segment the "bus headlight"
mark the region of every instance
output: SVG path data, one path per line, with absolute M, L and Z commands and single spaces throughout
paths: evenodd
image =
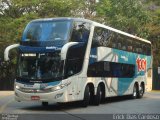
M 53 86 L 52 91 L 56 91 L 61 89 L 65 86 L 63 85 L 59 85 L 54 87 Z
M 60 90 L 62 88 L 60 86 L 56 86 L 52 88 L 53 91 Z
M 21 88 L 17 85 L 15 85 L 15 88 L 19 90 Z

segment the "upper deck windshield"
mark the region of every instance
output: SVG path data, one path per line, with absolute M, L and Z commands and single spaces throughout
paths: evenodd
M 62 20 L 64 21 L 35 21 L 28 24 L 23 34 L 22 41 L 54 41 L 58 40 L 63 41 L 61 40 L 66 41 L 70 32 L 71 25 L 71 21 L 66 21 Z
M 65 43 L 70 42 L 85 42 L 85 44 L 88 40 L 90 32 L 90 24 L 86 22 L 82 22 L 69 20 L 45 20 L 43 21 L 34 21 L 29 23 L 24 31 L 22 39 L 22 42 L 31 42 L 31 43 L 35 42 L 39 42 L 48 43 L 46 44 L 41 44 L 41 46 L 56 46 L 58 45 L 63 46 Z

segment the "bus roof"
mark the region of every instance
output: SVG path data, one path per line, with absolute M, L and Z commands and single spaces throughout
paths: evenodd
M 78 18 L 64 17 L 59 17 L 55 18 L 45 18 L 32 20 L 31 22 L 42 21 L 46 21 L 61 20 L 67 20 L 78 21 L 87 22 L 93 24 L 95 26 L 97 26 L 102 27 L 107 29 L 118 33 L 124 35 L 135 39 L 138 40 L 151 44 L 151 42 L 147 40 L 134 35 L 127 33 L 122 31 L 108 26 L 94 21 L 82 18 Z

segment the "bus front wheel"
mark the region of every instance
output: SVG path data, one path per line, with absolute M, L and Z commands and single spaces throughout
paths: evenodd
M 141 84 L 139 90 L 137 98 L 142 98 L 144 93 L 144 86 L 145 85 Z
M 89 105 L 90 99 L 90 90 L 88 85 L 87 85 L 84 92 L 84 97 L 82 103 L 82 107 L 87 107 Z

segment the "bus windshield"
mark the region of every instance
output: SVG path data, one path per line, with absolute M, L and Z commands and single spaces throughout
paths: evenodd
M 44 21 L 35 21 L 30 23 L 29 23 L 24 31 L 22 39 L 22 41 L 56 41 L 58 40 L 63 41 L 61 40 L 66 41 L 70 32 L 71 22 L 72 21 L 46 21 L 48 22 Z
M 46 53 L 44 54 L 21 54 L 19 61 L 19 69 L 18 76 L 21 77 L 32 80 L 40 80 L 40 81 L 44 79 L 50 79 L 54 80 L 59 79 L 63 77 L 63 61 L 60 60 L 60 58 L 59 54 L 51 53 Z

